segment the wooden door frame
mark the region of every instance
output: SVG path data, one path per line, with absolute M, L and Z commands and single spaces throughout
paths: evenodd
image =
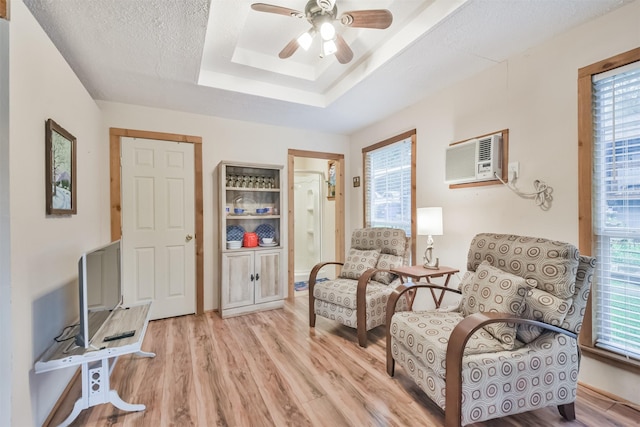
M 295 276 L 295 250 L 294 237 L 295 233 L 294 228 L 295 221 L 294 214 L 294 161 L 295 157 L 323 159 L 336 161 L 337 165 L 335 204 L 335 261 L 344 262 L 345 240 L 345 233 L 344 192 L 345 188 L 344 179 L 344 154 L 289 149 L 288 152 L 288 258 L 288 300 L 293 301 L 295 292 L 294 286 Z
M 194 145 L 194 202 L 195 224 L 195 246 L 196 269 L 195 273 L 196 283 L 196 316 L 204 313 L 204 261 L 203 242 L 204 238 L 203 227 L 203 199 L 202 176 L 202 137 L 186 135 L 116 128 L 110 128 L 109 132 L 110 138 L 110 195 L 111 205 L 110 209 L 111 227 L 111 237 L 112 241 L 119 239 L 122 235 L 121 190 L 121 142 L 123 137 L 158 140 L 182 143 L 190 143 Z

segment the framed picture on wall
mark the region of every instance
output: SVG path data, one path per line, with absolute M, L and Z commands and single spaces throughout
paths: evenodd
M 331 200 L 335 199 L 336 184 L 337 166 L 337 162 L 332 160 L 328 162 L 328 178 L 327 182 L 328 186 L 327 199 Z
M 76 138 L 50 118 L 45 124 L 46 168 L 45 174 L 46 178 L 46 214 L 51 215 L 69 215 L 77 213 L 76 183 Z

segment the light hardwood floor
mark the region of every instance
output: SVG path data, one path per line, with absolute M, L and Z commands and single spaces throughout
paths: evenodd
M 145 412 L 125 413 L 105 404 L 83 411 L 72 426 L 327 426 L 440 426 L 443 422 L 443 414 L 404 373 L 398 365 L 394 379 L 386 375 L 384 326 L 369 332 L 370 345 L 365 349 L 358 347 L 355 331 L 319 317 L 314 331 L 308 328 L 308 300 L 304 296 L 280 309 L 223 320 L 215 313 L 153 321 L 149 326 L 142 350 L 157 353 L 155 360 L 126 356 L 117 363 L 112 376 L 112 385 L 126 402 L 146 404 Z M 565 422 L 554 407 L 477 424 L 473 426 L 640 426 L 640 412 L 607 400 L 593 391 L 580 386 L 576 405 L 577 421 Z M 79 392 L 75 386 L 50 421 L 56 426 L 70 411 Z

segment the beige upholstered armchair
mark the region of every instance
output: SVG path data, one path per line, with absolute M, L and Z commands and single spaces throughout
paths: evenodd
M 385 323 L 388 296 L 402 281 L 388 270 L 403 265 L 408 265 L 410 254 L 410 241 L 403 230 L 391 228 L 365 228 L 356 230 L 352 234 L 351 245 L 345 262 L 325 262 L 317 264 L 311 271 L 309 279 L 309 326 L 314 328 L 317 315 L 340 322 L 344 325 L 357 329 L 359 345 L 365 347 L 367 342 L 367 331 Z M 318 272 L 326 265 L 342 265 L 341 272 L 335 280 L 316 283 Z M 398 304 L 399 309 L 406 309 L 405 297 Z
M 395 361 L 445 413 L 446 427 L 464 425 L 553 405 L 557 405 L 561 415 L 568 420 L 575 419 L 575 403 L 580 356 L 577 340 L 585 310 L 596 259 L 579 255 L 577 248 L 570 244 L 543 239 L 512 235 L 478 234 L 472 241 L 468 255 L 466 272 L 457 291 L 432 285 L 417 285 L 462 293 L 460 305 L 452 309 L 421 311 L 393 312 L 396 301 L 411 287 L 399 286 L 389 298 L 387 313 L 387 372 L 393 377 Z

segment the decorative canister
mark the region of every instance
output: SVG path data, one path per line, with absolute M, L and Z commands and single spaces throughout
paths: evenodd
M 254 247 L 258 246 L 258 235 L 254 232 L 245 232 L 244 235 L 243 246 L 246 247 Z

